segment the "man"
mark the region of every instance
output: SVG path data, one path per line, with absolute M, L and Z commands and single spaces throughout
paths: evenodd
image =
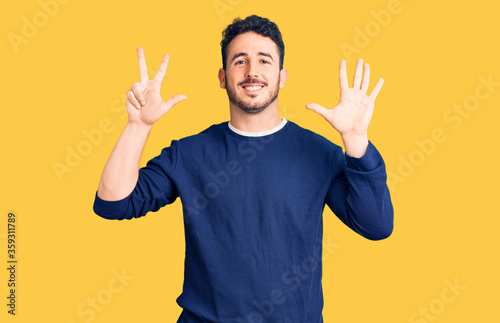
M 186 246 L 184 290 L 176 302 L 184 309 L 178 322 L 284 322 L 289 323 L 322 322 L 323 295 L 322 288 L 321 244 L 323 231 L 322 215 L 325 204 L 349 227 L 364 237 L 374 240 L 384 239 L 393 232 L 393 211 L 386 180 L 385 166 L 382 158 L 367 136 L 367 129 L 373 112 L 375 99 L 382 86 L 382 78 L 378 81 L 371 93 L 367 95 L 370 69 L 358 59 L 352 88 L 348 86 L 345 60 L 340 63 L 340 102 L 331 110 L 313 103 L 305 107 L 321 114 L 341 135 L 346 152 L 326 139 L 279 116 L 277 96 L 287 79 L 287 69 L 283 68 L 284 46 L 278 26 L 263 17 L 251 16 L 243 20 L 236 19 L 223 33 L 222 50 L 223 67 L 219 71 L 220 86 L 228 92 L 231 121 L 214 125 L 196 135 L 174 141 L 140 170 L 139 161 L 147 137 L 154 123 L 187 96 L 176 95 L 164 102 L 160 95 L 160 87 L 166 72 L 169 56 L 165 55 L 154 79 L 149 80 L 142 48 L 137 50 L 141 79 L 127 94 L 127 109 L 129 120 L 104 169 L 95 198 L 94 212 L 107 219 L 129 219 L 142 216 L 180 198 L 183 206 Z

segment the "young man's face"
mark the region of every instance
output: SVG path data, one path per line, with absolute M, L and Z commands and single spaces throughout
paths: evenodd
M 262 111 L 271 104 L 277 104 L 277 97 L 279 89 L 284 87 L 287 76 L 287 69 L 280 70 L 279 54 L 277 46 L 270 38 L 262 36 L 253 32 L 247 32 L 237 36 L 232 40 L 227 48 L 227 52 L 226 71 L 220 68 L 219 73 L 220 87 L 226 89 L 230 102 L 246 112 L 254 114 Z

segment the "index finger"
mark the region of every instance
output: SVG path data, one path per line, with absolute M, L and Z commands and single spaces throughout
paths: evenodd
M 169 59 L 169 55 L 167 54 L 165 54 L 160 65 L 158 70 L 154 78 L 154 81 L 159 83 L 161 84 L 163 80 L 167 70 Z
M 139 47 L 137 49 L 137 54 L 138 60 L 139 70 L 141 81 L 141 83 L 146 83 L 148 80 L 147 66 L 146 63 L 143 48 Z

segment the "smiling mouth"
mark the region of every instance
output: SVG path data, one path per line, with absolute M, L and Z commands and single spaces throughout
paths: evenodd
M 263 85 L 247 84 L 245 85 L 243 85 L 242 88 L 249 92 L 255 92 L 260 90 L 265 86 Z

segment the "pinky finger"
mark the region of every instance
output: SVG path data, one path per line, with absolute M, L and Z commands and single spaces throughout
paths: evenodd
M 136 109 L 140 109 L 141 107 L 140 103 L 139 103 L 135 97 L 134 93 L 130 90 L 127 93 L 127 98 L 128 102 L 130 102 Z
M 381 89 L 384 82 L 384 79 L 382 78 L 380 78 L 376 84 L 370 95 L 370 99 L 371 97 L 374 101 L 375 100 Z

